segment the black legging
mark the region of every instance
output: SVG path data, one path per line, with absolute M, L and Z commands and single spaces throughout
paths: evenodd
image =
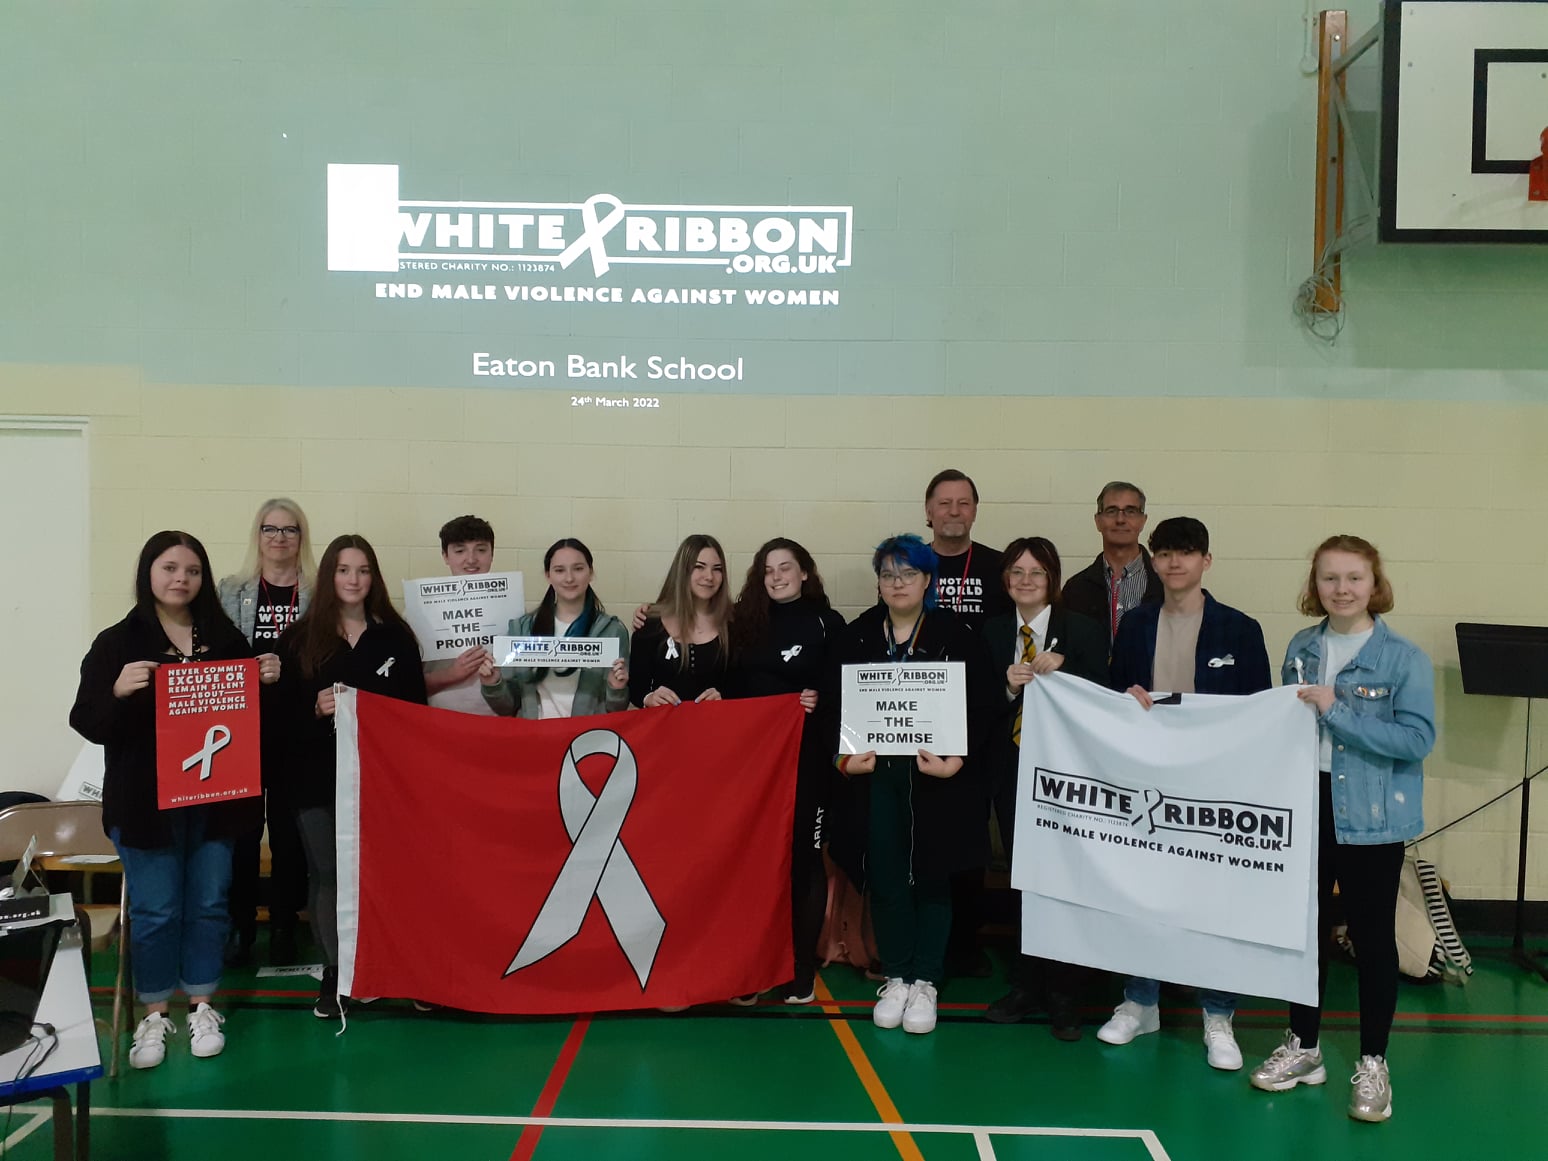
M 1290 1027 L 1305 1048 L 1317 1045 L 1327 976 L 1328 944 L 1333 918 L 1332 897 L 1335 880 L 1356 958 L 1360 1023 L 1360 1055 L 1385 1056 L 1396 1007 L 1398 984 L 1398 958 L 1395 934 L 1395 911 L 1405 847 L 1399 842 L 1370 845 L 1340 844 L 1335 837 L 1330 774 L 1323 773 L 1320 780 L 1319 811 L 1318 918 L 1318 1006 L 1290 1005 Z
M 813 980 L 817 966 L 817 947 L 825 916 L 827 897 L 827 883 L 821 848 L 828 772 L 820 766 L 812 771 L 804 760 L 797 787 L 792 837 L 791 883 L 794 981 L 803 987 Z

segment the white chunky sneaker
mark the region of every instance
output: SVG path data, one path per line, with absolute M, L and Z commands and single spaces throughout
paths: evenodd
M 144 1017 L 135 1030 L 129 1055 L 130 1066 L 137 1069 L 149 1069 L 160 1065 L 165 1057 L 165 1036 L 176 1033 L 176 1027 L 162 1012 L 151 1012 Z
M 1108 1044 L 1119 1045 L 1127 1044 L 1140 1035 L 1157 1032 L 1159 1028 L 1159 1009 L 1157 1005 L 1142 1005 L 1126 1000 L 1115 1008 L 1113 1016 L 1097 1032 L 1098 1039 Z
M 1289 1091 L 1299 1084 L 1318 1085 L 1326 1083 L 1327 1075 L 1319 1047 L 1303 1048 L 1299 1039 L 1293 1032 L 1287 1032 L 1283 1043 L 1260 1065 L 1252 1073 L 1250 1079 L 1252 1086 L 1264 1091 L 1275 1092 Z
M 902 1025 L 905 1032 L 919 1034 L 929 1033 L 935 1029 L 937 1021 L 937 989 L 929 980 L 918 980 L 911 987 L 902 1019 Z
M 219 1055 L 225 1047 L 225 1037 L 220 1028 L 225 1019 L 207 1003 L 202 1002 L 189 1014 L 188 1021 L 191 1054 L 195 1057 L 206 1058 Z
M 878 1000 L 873 1011 L 873 1022 L 877 1027 L 889 1029 L 898 1027 L 902 1021 L 904 1012 L 910 998 L 911 987 L 899 977 L 890 977 L 878 991 Z
M 1233 1032 L 1231 1015 L 1203 1013 L 1203 1038 L 1207 1051 L 1207 1060 L 1210 1066 L 1219 1070 L 1232 1071 L 1240 1070 L 1243 1066 L 1243 1058 Z

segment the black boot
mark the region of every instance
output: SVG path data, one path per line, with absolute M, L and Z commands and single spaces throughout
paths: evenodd
M 314 1015 L 321 1019 L 341 1019 L 340 999 L 337 993 L 338 977 L 338 967 L 328 966 L 324 968 L 316 1004 L 314 1008 Z

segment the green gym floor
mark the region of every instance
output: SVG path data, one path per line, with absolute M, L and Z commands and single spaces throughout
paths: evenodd
M 1475 950 L 1476 973 L 1467 987 L 1404 985 L 1391 1050 L 1395 1117 L 1380 1126 L 1352 1123 L 1344 1114 L 1356 1045 L 1352 967 L 1335 965 L 1324 1045 L 1330 1082 L 1276 1096 L 1252 1090 L 1244 1073 L 1216 1073 L 1205 1064 L 1198 1011 L 1163 995 L 1163 1030 L 1122 1048 L 1100 1044 L 1093 1035 L 1115 997 L 1092 993 L 1085 1038 L 1074 1045 L 1054 1041 L 1043 1022 L 997 1027 L 980 1018 L 1000 980 L 967 980 L 944 991 L 938 1031 L 921 1037 L 873 1028 L 874 985 L 849 968 L 825 969 L 821 981 L 835 1002 L 794 1008 L 767 1001 L 752 1009 L 708 1005 L 685 1013 L 520 1019 L 415 1012 L 407 1002 L 385 1000 L 353 1011 L 346 1034 L 312 1016 L 310 978 L 258 978 L 253 969 L 230 973 L 223 1004 L 229 1046 L 217 1059 L 193 1060 L 179 1034 L 160 1068 L 92 1085 L 91 1146 L 95 1158 L 243 1161 L 560 1158 L 927 1159 L 1077 1161 L 1171 1161 L 1528 1158 L 1548 1153 L 1548 985 L 1488 947 Z M 1276 1046 L 1286 1021 L 1282 1004 L 1244 1000 L 1235 1025 L 1249 1068 Z M 42 1161 L 53 1154 L 47 1107 L 17 1107 L 5 1127 L 4 1157 Z M 94 991 L 99 1013 L 107 1015 L 112 955 L 97 955 Z

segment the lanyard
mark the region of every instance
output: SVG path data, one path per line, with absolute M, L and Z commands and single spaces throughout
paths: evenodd
M 904 647 L 904 659 L 911 657 L 916 646 L 919 634 L 926 612 L 922 609 L 906 641 L 902 643 Z M 888 661 L 898 661 L 898 645 L 895 640 L 890 615 L 884 619 L 885 634 L 888 650 Z

